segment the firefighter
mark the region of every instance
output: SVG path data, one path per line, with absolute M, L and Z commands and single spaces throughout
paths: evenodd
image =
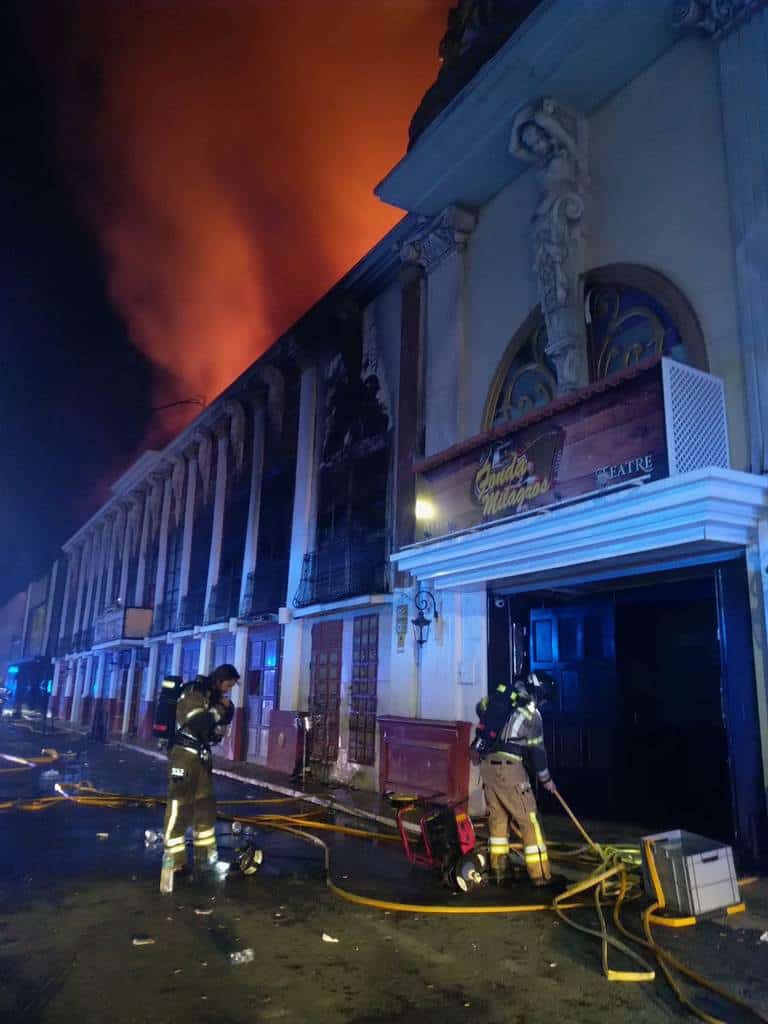
M 164 851 L 161 874 L 160 890 L 163 894 L 173 892 L 173 874 L 186 864 L 185 832 L 192 825 L 195 870 L 199 872 L 209 872 L 218 877 L 226 875 L 230 865 L 218 859 L 215 831 L 216 811 L 212 780 L 212 763 L 211 746 L 221 742 L 235 712 L 228 693 L 239 681 L 239 674 L 232 664 L 223 664 L 215 669 L 210 676 L 200 676 L 181 690 L 176 709 L 176 728 L 174 744 L 169 753 L 169 787 L 163 831 Z
M 511 684 L 500 684 L 492 694 L 477 705 L 479 721 L 471 748 L 471 760 L 479 766 L 489 812 L 489 848 L 491 873 L 497 883 L 502 882 L 509 867 L 509 820 L 515 824 L 521 836 L 525 866 L 531 882 L 536 886 L 546 886 L 552 881 L 546 845 L 539 820 L 536 801 L 525 763 L 529 760 L 542 786 L 553 793 L 556 789 L 548 769 L 547 754 L 544 746 L 542 719 L 528 688 L 521 680 Z M 530 675 L 527 680 L 532 691 L 539 681 L 535 675 Z

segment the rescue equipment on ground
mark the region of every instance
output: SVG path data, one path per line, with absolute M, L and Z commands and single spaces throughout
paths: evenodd
M 168 675 L 163 680 L 159 692 L 156 704 L 152 732 L 154 737 L 166 744 L 169 750 L 173 746 L 176 729 L 176 710 L 179 697 L 184 684 L 181 676 L 175 675 Z
M 466 811 L 465 802 L 439 803 L 433 799 L 410 794 L 386 793 L 387 798 L 396 811 L 396 819 L 405 854 L 410 863 L 434 869 L 439 873 L 444 883 L 466 894 L 483 882 L 487 860 L 485 854 L 476 849 L 476 837 L 472 822 Z M 415 848 L 410 841 L 406 825 L 406 815 L 416 808 L 423 809 L 419 822 L 421 849 Z

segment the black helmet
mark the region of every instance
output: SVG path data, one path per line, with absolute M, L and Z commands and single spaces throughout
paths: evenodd
M 210 677 L 211 682 L 215 687 L 218 683 L 232 680 L 239 681 L 240 675 L 234 665 L 228 663 L 224 663 L 213 670 Z

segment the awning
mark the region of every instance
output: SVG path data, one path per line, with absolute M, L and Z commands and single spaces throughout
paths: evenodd
M 490 523 L 473 529 L 404 547 L 390 557 L 400 571 L 409 572 L 417 581 L 430 580 L 437 589 L 471 588 L 502 579 L 513 589 L 534 589 L 565 581 L 571 584 L 717 560 L 738 553 L 756 540 L 759 519 L 768 517 L 768 478 L 729 469 L 705 468 L 564 506 L 550 505 L 526 516 Z

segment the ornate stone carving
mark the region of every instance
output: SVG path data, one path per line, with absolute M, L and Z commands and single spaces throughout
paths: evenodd
M 172 505 L 171 516 L 173 524 L 177 526 L 181 522 L 183 514 L 185 473 L 186 466 L 185 461 L 182 456 L 175 455 L 171 457 L 172 470 L 171 473 Z
M 521 109 L 514 118 L 509 150 L 513 155 L 536 166 L 541 187 L 541 197 L 533 217 L 534 266 L 537 274 L 541 304 L 547 327 L 547 354 L 556 369 L 559 393 L 567 392 L 588 384 L 587 339 L 583 313 L 581 277 L 584 271 L 584 223 L 589 180 L 587 171 L 586 122 L 584 118 L 566 110 L 547 97 Z
M 202 485 L 203 500 L 206 505 L 209 499 L 211 476 L 212 450 L 212 438 L 208 432 L 200 431 L 194 436 L 198 446 L 198 463 Z
M 163 483 L 162 477 L 153 473 L 149 495 L 147 512 L 150 519 L 150 534 L 154 537 L 158 530 L 160 525 Z
M 719 40 L 744 23 L 754 14 L 768 5 L 768 0 L 676 0 L 671 9 L 671 20 L 674 27 L 688 31 L 699 31 L 715 39 Z
M 143 501 L 143 497 L 133 497 L 130 501 L 126 523 L 128 551 L 130 555 L 134 555 L 138 548 L 140 538 Z
M 228 400 L 223 407 L 230 417 L 229 437 L 235 460 L 235 470 L 238 475 L 241 471 L 243 466 L 246 424 L 245 412 L 240 402 L 233 400 Z
M 475 227 L 477 219 L 475 214 L 458 206 L 449 206 L 435 218 L 420 217 L 417 231 L 400 246 L 400 255 L 403 262 L 419 264 L 428 273 L 435 269 L 445 258 L 455 251 L 464 248 L 471 232 Z

